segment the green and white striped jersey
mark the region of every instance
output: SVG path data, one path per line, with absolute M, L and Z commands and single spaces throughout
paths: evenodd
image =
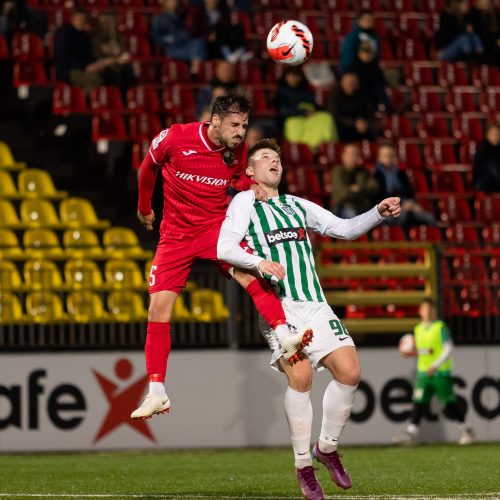
M 327 210 L 307 200 L 291 195 L 282 195 L 270 199 L 266 202 L 256 201 L 253 191 L 249 190 L 236 195 L 229 206 L 218 243 L 218 257 L 236 266 L 254 270 L 263 259 L 281 263 L 287 273 L 284 279 L 277 282 L 280 294 L 293 300 L 321 302 L 326 301 L 316 272 L 312 246 L 307 233 L 308 228 L 321 234 L 344 239 L 352 239 L 361 235 L 379 223 L 382 219 L 376 207 L 366 213 L 351 219 L 340 219 Z M 246 254 L 238 245 L 244 239 L 252 251 L 253 255 Z

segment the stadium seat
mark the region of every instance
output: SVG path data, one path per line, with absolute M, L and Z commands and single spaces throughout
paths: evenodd
M 306 165 L 313 163 L 314 159 L 312 150 L 305 144 L 292 143 L 285 140 L 282 145 L 283 149 L 283 158 L 284 162 L 288 164 L 291 163 L 297 165 L 297 164 Z
M 104 231 L 103 236 L 103 244 L 107 255 L 113 258 L 152 258 L 152 252 L 142 249 L 140 245 L 139 240 L 135 232 L 128 228 L 124 227 L 113 227 Z
M 52 261 L 45 259 L 27 260 L 23 268 L 23 274 L 26 287 L 30 290 L 56 290 L 61 291 L 63 288 L 63 281 L 59 270 L 55 263 Z
M 150 141 L 144 141 L 140 142 L 134 142 L 132 149 L 132 166 L 133 170 L 138 171 L 143 160 L 148 153 L 150 145 Z
M 55 292 L 45 290 L 41 291 L 28 293 L 26 297 L 26 313 L 30 321 L 37 323 L 58 323 L 66 320 L 67 316 L 64 312 L 60 296 Z
M 435 171 L 431 173 L 432 179 L 432 183 L 434 191 L 442 193 L 442 192 L 454 194 L 458 194 L 466 192 L 462 175 L 460 172 L 453 171 L 445 172 Z M 457 210 L 461 210 L 462 206 L 457 204 L 454 205 L 457 206 Z M 470 211 L 469 212 L 469 218 L 465 220 L 470 220 Z
M 56 190 L 51 177 L 47 171 L 33 168 L 21 170 L 18 176 L 18 186 L 20 194 L 25 197 L 38 197 L 50 199 L 60 199 L 64 198 L 69 194 L 65 191 L 60 191 Z
M 20 213 L 21 221 L 27 226 L 33 228 L 43 227 L 47 228 L 60 229 L 64 227 L 58 217 L 55 209 L 51 201 L 44 199 L 35 198 L 37 199 L 25 199 L 21 202 L 20 209 Z
M 19 244 L 19 241 L 16 235 L 12 230 L 8 229 L 0 228 L 0 259 L 14 259 L 22 257 L 25 254 Z
M 11 176 L 8 170 L 0 170 L 0 198 L 9 199 L 15 200 L 21 197 Z
M 494 300 L 490 292 L 487 288 L 475 283 L 471 283 L 468 287 L 462 287 L 459 291 L 459 306 L 463 315 L 475 318 L 482 317 L 486 315 L 493 315 L 497 314 L 497 310 L 495 306 Z
M 63 243 L 66 254 L 72 258 L 94 258 L 98 259 L 104 257 L 104 251 L 100 244 L 99 240 L 96 234 L 93 230 L 86 228 L 78 228 L 76 229 L 67 229 L 63 235 Z
M 22 287 L 22 280 L 18 270 L 14 262 L 7 260 L 2 259 L 0 262 L 0 290 L 19 291 Z
M 409 233 L 409 237 L 410 241 L 425 241 L 429 242 L 438 243 L 442 241 L 441 233 L 438 228 L 424 225 L 414 227 L 410 228 Z
M 414 61 L 412 62 L 407 62 L 404 67 L 404 76 L 406 85 L 418 87 L 421 86 L 433 86 L 437 85 L 437 75 L 440 66 L 439 63 L 428 61 Z
M 15 88 L 35 86 L 46 86 L 49 84 L 46 72 L 43 63 L 39 61 L 19 61 L 14 63 L 13 74 L 13 84 Z
M 422 140 L 406 139 L 400 139 L 397 143 L 397 147 L 398 157 L 401 163 L 411 168 L 417 169 L 421 168 L 424 164 L 423 155 L 424 144 Z
M 455 86 L 452 92 L 449 92 L 447 96 L 447 107 L 448 111 L 457 113 L 470 112 L 476 112 L 480 111 L 481 105 L 481 91 L 475 87 L 471 86 Z
M 24 319 L 21 305 L 19 299 L 17 295 L 11 292 L 0 289 L 0 323 L 3 324 L 18 323 L 23 322 Z
M 115 320 L 124 322 L 135 321 L 146 321 L 148 313 L 144 305 L 144 300 L 140 293 L 135 292 L 128 290 L 118 290 L 110 293 L 107 300 L 108 309 L 112 316 Z
M 429 185 L 427 177 L 425 172 L 417 170 L 409 170 L 408 173 L 414 189 L 417 193 L 424 194 L 431 192 Z
M 140 85 L 139 86 L 130 88 L 127 92 L 127 106 L 128 110 L 134 113 L 159 113 L 161 110 L 160 101 L 156 89 Z
M 485 195 L 475 199 L 474 204 L 477 219 L 484 222 L 490 223 L 498 222 L 500 219 L 500 195 Z
M 438 207 L 441 220 L 444 222 L 464 222 L 473 221 L 469 204 L 467 200 L 449 195 L 440 199 L 438 203 Z
M 26 167 L 26 164 L 23 162 L 19 162 L 15 160 L 9 147 L 5 142 L 0 141 L 0 169 L 4 169 L 17 171 L 22 169 Z
M 146 15 L 142 12 L 137 10 L 131 9 L 124 9 L 117 12 L 117 27 L 119 31 L 137 35 L 149 36 L 149 29 L 147 20 Z
M 400 115 L 393 114 L 391 115 L 384 115 L 384 124 L 383 128 L 385 137 L 392 138 L 396 138 L 413 137 L 415 133 L 413 125 L 409 117 Z
M 60 212 L 61 220 L 66 226 L 73 227 L 86 227 L 92 229 L 103 229 L 110 226 L 109 220 L 99 220 L 91 203 L 87 200 L 82 198 L 72 197 L 63 200 L 60 205 Z
M 165 88 L 162 93 L 162 100 L 164 109 L 171 113 L 195 113 L 196 109 L 196 104 L 194 95 L 192 89 L 188 87 L 187 88 L 180 85 L 173 84 Z
M 129 120 L 130 139 L 136 141 L 150 141 L 164 128 L 158 115 L 150 113 L 142 113 L 140 114 L 132 115 Z
M 25 227 L 25 224 L 20 221 L 16 211 L 12 203 L 8 200 L 0 199 L 0 227 L 15 229 L 21 229 Z
M 438 112 L 436 113 L 422 113 L 420 122 L 418 126 L 420 137 L 439 138 L 449 138 L 451 134 L 451 125 L 453 114 Z
M 398 42 L 396 53 L 397 55 L 397 59 L 406 61 L 411 60 L 423 61 L 428 59 L 427 52 L 424 41 L 420 39 L 400 38 Z
M 89 112 L 85 95 L 82 89 L 78 87 L 66 85 L 61 83 L 56 85 L 53 92 L 53 101 L 52 112 L 56 115 L 85 114 Z
M 92 119 L 92 139 L 94 142 L 105 141 L 126 141 L 128 137 L 124 120 L 121 114 L 116 112 L 105 112 L 94 115 Z
M 440 86 L 421 86 L 414 93 L 414 101 L 413 110 L 418 112 L 427 111 L 433 112 L 446 111 L 446 100 L 447 90 Z
M 119 87 L 107 86 L 100 86 L 92 90 L 90 94 L 90 107 L 93 112 L 116 111 L 123 111 L 123 106 Z
M 148 37 L 141 34 L 130 34 L 125 40 L 126 44 L 126 48 L 132 59 L 137 59 L 141 60 L 154 58 L 151 48 L 151 45 Z
M 406 11 L 403 9 L 402 13 L 398 17 L 398 28 L 402 37 L 405 38 L 409 38 L 413 40 L 420 40 L 428 37 L 429 35 L 427 14 L 412 12 L 410 7 L 410 11 Z M 405 3 L 403 0 L 399 0 L 393 3 L 400 4 L 400 5 Z M 406 3 L 412 2 L 410 0 Z
M 500 85 L 495 87 L 488 87 L 481 95 L 481 111 L 485 113 L 489 113 L 493 110 L 500 110 Z
M 8 45 L 5 36 L 1 35 L 0 36 L 0 60 L 7 60 L 11 58 L 10 53 Z
M 66 302 L 69 315 L 73 321 L 84 323 L 106 321 L 109 319 L 109 315 L 105 312 L 100 295 L 95 292 L 88 290 L 81 290 L 79 291 L 68 294 Z
M 493 66 L 483 65 L 473 67 L 472 83 L 477 87 L 481 87 L 500 86 L 500 69 Z
M 165 59 L 161 67 L 160 81 L 162 85 L 168 84 L 189 83 L 190 81 L 190 75 L 189 68 L 188 64 L 184 61 L 180 61 L 172 59 Z
M 386 225 L 382 225 L 374 228 L 371 233 L 373 240 L 377 242 L 396 241 L 405 241 L 406 239 L 403 230 L 398 226 Z
M 453 139 L 448 139 L 443 138 L 439 139 L 429 139 L 425 148 L 425 153 L 426 157 L 436 164 L 456 164 L 460 163 L 458 151 L 459 149 L 459 145 L 457 141 Z
M 45 228 L 40 228 L 38 229 L 28 229 L 24 232 L 23 239 L 23 243 L 26 255 L 32 258 L 60 258 L 64 256 L 64 252 L 60 245 L 59 240 L 56 234 L 53 230 Z
M 468 282 L 477 282 L 486 280 L 487 274 L 485 266 L 482 257 L 476 256 L 472 256 L 466 252 L 465 254 L 454 257 L 452 261 L 453 277 L 457 280 L 464 284 Z
M 486 227 L 482 230 L 482 236 L 484 241 L 485 247 L 497 248 L 500 247 L 500 223 L 494 223 L 490 226 Z
M 177 297 L 177 298 L 174 304 L 172 312 L 171 321 L 174 322 L 188 322 L 194 319 L 191 314 L 185 303 L 183 293 Z
M 118 288 L 143 290 L 146 286 L 146 283 L 137 263 L 131 260 L 120 259 L 122 260 L 110 260 L 105 263 L 105 273 L 106 283 L 112 288 L 118 289 Z
M 24 32 L 18 32 L 13 34 L 12 41 L 12 56 L 16 61 L 37 60 L 43 60 L 45 56 L 44 53 L 43 40 L 34 34 L 26 31 Z
M 455 226 L 449 227 L 446 231 L 446 236 L 449 242 L 451 242 L 456 245 L 470 248 L 478 245 L 479 241 L 477 232 L 475 227 L 463 225 L 464 224 L 456 224 Z
M 158 63 L 150 61 L 133 60 L 132 65 L 134 73 L 138 79 L 142 84 L 152 84 L 156 85 L 158 82 Z
M 469 83 L 469 81 L 467 73 L 467 69 L 464 63 L 448 63 L 442 62 L 440 66 L 439 73 L 439 84 L 444 87 L 467 86 Z
M 230 312 L 224 304 L 223 297 L 221 293 L 215 290 L 207 289 L 195 289 L 190 293 L 191 301 L 191 309 L 192 317 L 195 321 L 208 322 L 213 322 L 224 321 L 230 316 Z
M 103 283 L 102 276 L 97 265 L 94 261 L 81 259 L 71 260 L 66 262 L 64 269 L 65 280 L 68 287 L 74 289 L 93 289 L 98 290 L 104 288 Z
M 477 142 L 483 141 L 486 123 L 488 119 L 488 115 L 484 113 L 471 112 L 473 113 L 459 113 L 455 119 L 453 128 L 456 136 L 460 138 L 464 137 Z

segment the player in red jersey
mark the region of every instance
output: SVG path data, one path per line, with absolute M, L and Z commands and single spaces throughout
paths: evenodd
M 225 216 L 228 203 L 227 187 L 231 186 L 238 190 L 252 189 L 259 200 L 267 199 L 266 192 L 245 175 L 247 146 L 244 142 L 250 108 L 250 102 L 244 94 L 232 93 L 214 100 L 211 121 L 206 123 L 177 124 L 163 131 L 152 141 L 149 152 L 142 162 L 139 175 L 138 219 L 151 231 L 155 217 L 151 205 L 157 170 L 161 168 L 163 179 L 164 201 L 163 218 L 160 229 L 160 239 L 151 268 L 149 288 L 150 301 L 145 349 L 146 366 L 149 379 L 149 392 L 144 401 L 130 416 L 134 419 L 144 419 L 169 410 L 170 402 L 165 391 L 164 382 L 170 348 L 170 320 L 175 300 L 185 285 L 195 259 L 206 259 L 214 262 L 219 269 L 227 273 L 233 266 L 217 260 L 217 244 L 220 228 Z M 300 358 L 300 351 L 311 336 L 310 330 L 293 336 L 289 331 L 281 303 L 265 280 L 256 278 L 247 272 L 234 269 L 231 274 L 246 290 L 252 298 L 258 311 L 274 329 L 284 351 L 284 357 L 292 362 Z M 267 274 L 279 274 L 282 268 L 277 264 L 267 262 L 258 270 Z

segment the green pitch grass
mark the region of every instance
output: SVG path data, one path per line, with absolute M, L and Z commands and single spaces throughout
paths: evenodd
M 70 454 L 0 455 L 0 497 L 21 498 L 66 498 L 227 499 L 300 498 L 294 474 L 293 456 L 290 450 L 278 449 L 240 449 L 234 450 L 161 451 L 153 452 L 118 452 L 83 454 Z M 489 499 L 500 498 L 500 444 L 479 444 L 466 447 L 451 445 L 421 446 L 412 448 L 375 447 L 343 448 L 343 461 L 352 476 L 354 487 L 344 492 L 331 483 L 324 467 L 320 465 L 318 475 L 328 498 L 384 499 L 418 498 Z

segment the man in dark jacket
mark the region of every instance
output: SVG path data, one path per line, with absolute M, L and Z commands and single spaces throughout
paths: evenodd
M 473 172 L 475 188 L 479 191 L 490 193 L 500 192 L 500 124 L 494 123 L 487 127 L 485 139 L 481 143 L 477 149 L 473 164 L 474 169 Z

